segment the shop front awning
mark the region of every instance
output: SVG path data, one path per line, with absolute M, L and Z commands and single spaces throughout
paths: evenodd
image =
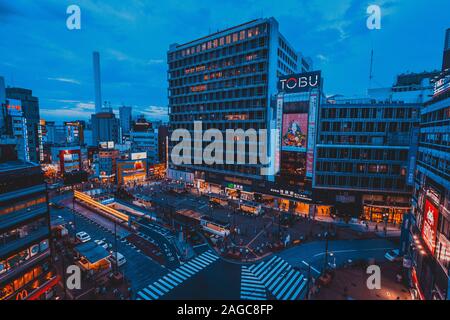
M 97 244 L 93 242 L 89 242 L 82 244 L 78 245 L 75 247 L 75 251 L 80 255 L 84 257 L 90 264 L 94 264 L 98 262 L 103 259 L 107 258 L 110 254 L 107 250 Z

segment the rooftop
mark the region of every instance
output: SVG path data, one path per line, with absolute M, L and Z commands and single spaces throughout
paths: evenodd
M 9 171 L 22 169 L 33 168 L 39 167 L 40 166 L 34 163 L 17 160 L 13 160 L 15 161 L 0 162 L 0 172 L 5 172 Z

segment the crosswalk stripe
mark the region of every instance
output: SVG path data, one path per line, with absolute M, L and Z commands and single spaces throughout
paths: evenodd
M 203 267 L 205 267 L 209 265 L 211 263 L 204 260 L 199 257 L 195 259 L 194 258 L 193 262 L 196 261 L 194 262 L 200 265 Z
M 145 288 L 142 290 L 146 293 L 145 294 L 149 295 L 154 299 L 158 299 L 159 296 L 152 292 L 146 288 Z
M 273 256 L 270 260 L 266 262 L 262 262 L 258 267 L 253 270 L 250 270 L 255 273 L 255 275 L 259 274 L 259 273 L 265 264 L 266 267 L 274 262 L 274 260 L 279 259 L 277 256 Z
M 267 283 L 271 282 L 283 269 L 285 269 L 288 264 L 284 261 L 281 261 L 280 263 L 269 272 L 266 275 L 262 280 L 262 282 Z M 271 277 L 269 281 L 266 281 L 270 278 L 268 277 Z
M 180 267 L 180 270 L 182 270 L 187 273 L 191 275 L 193 275 L 196 273 L 192 270 L 191 270 L 185 266 L 183 265 L 184 266 Z
M 154 286 L 152 285 L 147 286 L 155 292 L 159 294 L 159 296 L 161 296 L 165 294 Z
M 200 264 L 198 261 L 195 261 L 195 259 L 191 261 L 190 262 L 191 266 L 192 264 L 198 267 L 200 271 L 202 269 L 207 265 Z
M 288 274 L 288 275 L 283 278 L 283 279 L 274 291 L 273 293 L 277 296 L 277 299 L 279 299 L 278 296 L 279 291 L 282 289 L 283 285 L 285 285 L 288 281 L 292 275 L 293 273 L 294 275 L 294 270 L 291 270 Z
M 183 282 L 183 280 L 175 276 L 171 273 L 170 273 L 168 274 L 167 275 L 168 279 L 172 280 L 172 281 L 176 282 L 177 285 Z
M 259 282 L 246 282 L 242 281 L 241 284 L 241 286 L 251 286 L 264 288 L 266 287 Z
M 279 282 L 282 277 L 280 277 L 280 274 L 284 272 L 285 274 L 292 267 L 288 266 L 282 269 L 280 268 L 276 273 L 270 280 L 271 281 L 266 282 L 269 288 L 269 290 L 273 290 L 273 289 Z M 285 267 L 287 264 L 286 262 L 286 264 Z
M 268 300 L 265 298 L 257 297 L 253 297 L 242 295 L 241 294 L 241 299 L 246 300 Z
M 264 294 L 250 291 L 250 292 L 242 290 L 241 293 L 241 295 L 255 296 L 260 297 L 266 297 L 265 292 Z
M 139 295 L 145 300 L 152 300 L 151 298 L 146 295 L 141 291 L 139 291 L 138 294 Z
M 172 289 L 175 287 L 173 286 L 165 281 L 166 280 L 160 279 L 157 281 L 166 287 L 170 289 Z
M 190 265 L 189 266 L 189 262 L 188 264 L 185 264 L 182 266 L 186 268 L 195 274 L 199 271 L 198 269 Z
M 211 256 L 209 255 L 203 254 L 199 257 L 203 257 L 201 258 L 207 261 L 212 262 L 216 260 L 217 260 L 216 257 Z
M 155 281 L 154 286 L 157 287 L 161 289 L 167 293 L 169 292 L 169 289 L 168 289 L 159 283 L 157 281 L 156 283 Z
M 219 257 L 217 255 L 213 254 L 209 251 L 207 251 L 203 254 L 215 260 L 217 260 Z
M 163 278 L 167 281 L 168 281 L 175 286 L 177 286 L 179 283 L 172 280 L 166 276 L 163 276 Z
M 291 287 L 291 288 L 284 296 L 283 298 L 282 296 L 282 300 L 288 300 L 292 293 L 299 284 L 303 279 L 304 278 L 302 274 L 300 274 L 300 276 Z
M 259 271 L 255 273 L 256 276 L 261 277 L 262 277 L 269 272 L 274 269 L 277 269 L 283 262 L 283 260 L 282 259 L 277 257 L 277 259 L 272 263 L 267 265 L 259 270 Z
M 180 270 L 174 270 L 176 271 L 172 271 L 172 275 L 177 276 L 175 277 L 180 278 L 184 281 L 185 279 L 186 281 L 188 277 L 187 277 L 180 272 L 178 271 Z
M 176 271 L 180 273 L 186 277 L 186 279 L 190 277 L 192 275 L 187 272 L 183 270 L 181 269 L 183 268 L 178 268 Z
M 265 294 L 266 290 L 263 286 L 262 288 L 260 287 L 243 286 L 241 286 L 241 287 L 241 293 L 242 291 L 259 292 L 264 292 Z
M 294 272 L 292 275 L 292 276 L 288 282 L 286 284 L 279 293 L 279 297 L 281 298 L 289 287 L 290 287 L 295 280 L 299 275 L 299 273 L 298 272 Z
M 290 300 L 294 300 L 297 299 L 300 293 L 306 284 L 307 281 L 304 280 L 302 284 L 300 284 L 300 285 L 293 295 Z

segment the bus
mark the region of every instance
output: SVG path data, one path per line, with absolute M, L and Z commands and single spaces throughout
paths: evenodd
M 247 201 L 240 204 L 240 210 L 245 213 L 251 214 L 258 215 L 262 214 L 262 208 L 261 204 L 254 202 L 247 202 Z
M 208 216 L 202 216 L 200 219 L 200 224 L 203 230 L 209 233 L 223 237 L 228 236 L 230 233 L 230 229 L 229 224 L 212 218 Z

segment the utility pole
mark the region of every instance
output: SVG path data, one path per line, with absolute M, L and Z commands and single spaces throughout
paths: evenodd
M 328 261 L 328 233 L 329 225 L 327 225 L 327 231 L 325 233 L 326 242 L 325 243 L 325 252 L 324 267 L 323 271 L 324 273 L 327 269 Z

